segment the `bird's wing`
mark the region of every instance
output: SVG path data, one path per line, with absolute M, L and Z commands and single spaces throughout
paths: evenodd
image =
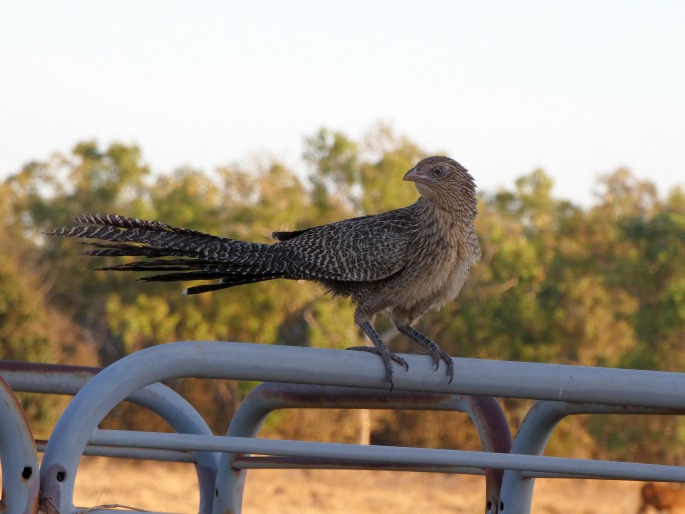
M 278 241 L 285 241 L 299 236 L 312 229 L 302 229 L 304 230 L 290 231 L 280 231 L 272 232 L 271 237 Z
M 390 276 L 401 270 L 407 262 L 410 243 L 409 226 L 409 219 L 401 213 L 390 212 L 382 215 L 351 219 L 307 230 L 287 240 L 280 244 L 291 252 L 294 265 L 304 272 L 305 278 L 344 281 L 376 281 Z
M 311 227 L 299 230 L 291 231 L 278 231 L 272 232 L 271 237 L 278 241 L 285 241 L 300 236 L 306 232 L 313 230 L 321 229 L 321 226 L 317 226 L 315 227 Z M 364 216 L 362 217 L 355 218 L 352 220 L 348 220 L 350 221 L 363 220 L 361 219 L 372 217 L 370 216 Z

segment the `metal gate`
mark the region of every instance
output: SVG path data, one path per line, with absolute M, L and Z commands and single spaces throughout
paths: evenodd
M 536 478 L 591 478 L 685 482 L 685 468 L 674 466 L 541 456 L 554 429 L 565 416 L 584 413 L 680 414 L 685 411 L 685 374 L 473 359 L 455 359 L 455 380 L 448 385 L 443 374 L 434 372 L 431 358 L 404 354 L 411 371 L 394 374 L 395 389 L 389 393 L 381 360 L 360 352 L 251 344 L 194 341 L 164 344 L 132 354 L 104 369 L 0 361 L 0 449 L 4 496 L 2 509 L 9 514 L 42 512 L 69 514 L 80 510 L 72 504 L 75 478 L 82 454 L 194 463 L 197 472 L 201 514 L 238 513 L 241 509 L 243 484 L 248 469 L 283 468 L 378 469 L 474 474 L 486 476 L 486 513 L 529 513 Z M 465 411 L 476 427 L 483 446 L 483 452 L 263 439 L 258 437 L 259 428 L 270 411 L 287 408 L 406 409 Z M 159 382 L 181 377 L 262 381 L 241 403 L 225 436 L 213 436 L 204 420 L 186 400 Z M 48 442 L 36 442 L 14 393 L 19 391 L 75 395 L 58 422 Z M 135 402 L 162 416 L 178 433 L 102 430 L 97 426 L 114 407 L 124 400 Z M 512 440 L 502 408 L 494 397 L 536 399 Z M 39 469 L 37 452 L 44 450 L 44 457 Z

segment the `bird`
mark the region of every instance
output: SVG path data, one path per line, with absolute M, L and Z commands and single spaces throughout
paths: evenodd
M 405 359 L 389 350 L 373 325 L 375 315 L 386 311 L 398 331 L 418 343 L 433 360 L 436 372 L 443 361 L 450 384 L 454 377 L 454 364 L 450 356 L 433 341 L 413 326 L 423 314 L 456 298 L 463 286 L 471 268 L 480 258 L 481 252 L 474 225 L 477 214 L 476 184 L 468 170 L 450 157 L 432 156 L 421 160 L 405 174 L 403 180 L 413 182 L 420 196 L 412 205 L 381 213 L 352 218 L 300 230 L 273 232 L 274 243 L 258 243 L 221 237 L 156 221 L 145 220 L 114 214 L 86 214 L 75 217 L 72 221 L 86 225 L 60 227 L 49 231 L 49 235 L 79 238 L 91 248 L 83 254 L 95 257 L 135 257 L 143 259 L 101 268 L 105 270 L 159 272 L 139 279 L 144 282 L 216 280 L 184 289 L 184 294 L 191 295 L 274 279 L 314 281 L 335 296 L 350 298 L 355 305 L 354 322 L 365 334 L 374 346 L 354 346 L 348 349 L 375 353 L 381 357 L 385 370 L 385 382 L 393 389 L 393 362 L 408 371 L 409 367 Z

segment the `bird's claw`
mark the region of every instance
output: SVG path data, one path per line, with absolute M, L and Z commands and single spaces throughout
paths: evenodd
M 445 362 L 447 369 L 447 374 L 449 377 L 448 384 L 452 383 L 454 376 L 454 364 L 452 359 L 449 354 L 441 349 L 435 345 L 435 347 L 428 348 L 425 354 L 431 356 L 435 364 L 435 371 L 439 370 L 439 366 L 441 361 Z
M 384 364 L 386 372 L 386 381 L 390 386 L 390 391 L 392 391 L 394 386 L 392 377 L 393 377 L 392 361 L 404 367 L 408 372 L 409 366 L 405 359 L 391 352 L 386 348 L 382 348 L 367 346 L 355 346 L 347 348 L 347 350 L 364 351 L 376 354 L 380 356 Z
M 449 376 L 448 385 L 449 383 L 450 385 L 453 380 L 454 376 L 454 364 L 452 359 L 449 355 L 445 353 L 445 357 L 444 359 L 446 363 L 447 367 L 447 373 Z
M 449 379 L 448 384 L 452 382 L 454 377 L 454 364 L 451 357 L 444 351 L 440 349 L 436 343 L 414 328 L 406 324 L 396 324 L 396 326 L 400 332 L 406 335 L 419 344 L 425 349 L 424 353 L 431 356 L 436 366 L 434 371 L 437 371 L 441 360 L 445 362 Z
M 447 374 L 449 377 L 448 384 L 452 383 L 454 376 L 454 364 L 452 358 L 445 352 L 441 350 L 438 350 L 438 356 L 432 355 L 434 360 L 436 363 L 436 372 L 438 368 L 440 360 L 444 361 L 447 367 Z

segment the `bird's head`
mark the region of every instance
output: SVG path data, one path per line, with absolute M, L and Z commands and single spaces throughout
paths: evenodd
M 414 182 L 417 189 L 427 200 L 445 209 L 465 209 L 472 212 L 475 218 L 476 202 L 475 181 L 466 169 L 453 159 L 442 156 L 433 156 L 422 160 L 404 176 L 404 180 Z

